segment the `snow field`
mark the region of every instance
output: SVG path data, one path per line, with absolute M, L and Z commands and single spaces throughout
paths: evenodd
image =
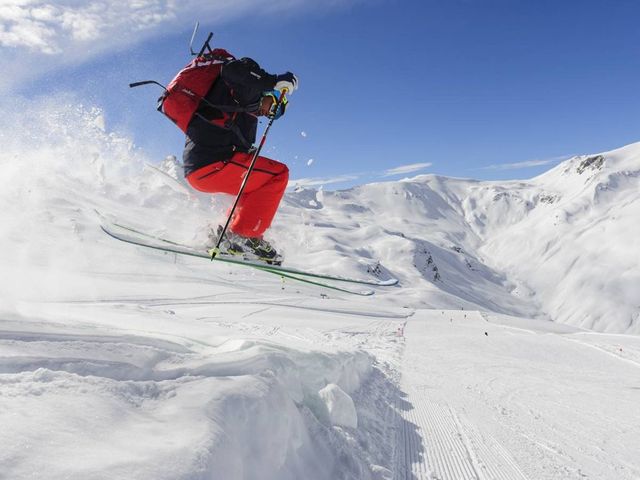
M 403 416 L 409 420 L 402 430 L 404 450 L 398 458 L 400 478 L 493 479 L 534 478 L 538 479 L 585 478 L 635 479 L 640 473 L 636 447 L 640 414 L 637 408 L 638 391 L 636 386 L 640 364 L 629 360 L 640 352 L 638 337 L 587 333 L 565 326 L 554 326 L 548 322 L 462 311 L 417 311 L 406 328 L 407 343 L 403 361 L 402 387 L 408 394 Z
M 397 275 L 402 285 L 378 290 L 373 298 L 355 298 L 287 281 L 262 273 L 120 244 L 102 233 L 94 209 L 178 242 L 204 242 L 208 229 L 222 219 L 230 199 L 198 195 L 185 188 L 171 157 L 156 167 L 123 136 L 107 132 L 100 111 L 73 106 L 61 108 L 58 97 L 47 104 L 23 104 L 17 125 L 0 118 L 3 216 L 0 231 L 0 478 L 99 479 L 103 478 L 230 479 L 520 479 L 594 478 L 628 480 L 640 478 L 636 449 L 639 428 L 637 384 L 640 346 L 632 333 L 638 331 L 639 251 L 632 240 L 637 236 L 639 145 L 597 156 L 573 158 L 535 180 L 502 184 L 427 176 L 333 192 L 300 189 L 288 194 L 270 234 L 290 265 L 349 276 Z

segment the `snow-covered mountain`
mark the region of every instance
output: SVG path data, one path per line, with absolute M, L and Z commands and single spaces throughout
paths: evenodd
M 103 234 L 96 211 L 179 242 L 202 243 L 209 227 L 222 219 L 231 199 L 197 194 L 183 184 L 175 157 L 152 163 L 124 136 L 106 130 L 99 110 L 24 105 L 24 125 L 0 124 L 0 207 L 0 268 L 0 477 L 17 478 L 297 479 L 486 478 L 580 478 L 584 469 L 596 478 L 631 479 L 640 472 L 634 456 L 638 419 L 636 391 L 629 382 L 640 363 L 640 347 L 635 336 L 594 334 L 587 331 L 640 333 L 640 249 L 638 245 L 640 143 L 605 153 L 573 158 L 529 181 L 485 182 L 428 175 L 333 192 L 304 189 L 288 192 L 270 235 L 290 265 L 350 276 L 392 275 L 401 279 L 398 287 L 380 288 L 374 297 L 354 298 L 253 271 L 152 251 L 121 243 Z M 594 408 L 615 401 L 617 406 L 593 416 Z M 589 375 L 574 375 L 575 364 L 586 365 Z M 631 425 L 605 435 L 609 425 Z
M 595 330 L 613 332 L 640 332 L 640 147 L 640 143 L 609 152 L 571 158 L 544 174 L 529 181 L 483 182 L 426 175 L 402 181 L 367 185 L 341 192 L 296 191 L 287 197 L 287 206 L 278 224 L 276 237 L 288 238 L 286 232 L 301 219 L 304 227 L 286 247 L 293 252 L 322 252 L 324 257 L 365 258 L 378 260 L 402 278 L 406 303 L 412 306 L 423 304 L 486 309 L 503 313 L 538 314 L 555 321 Z

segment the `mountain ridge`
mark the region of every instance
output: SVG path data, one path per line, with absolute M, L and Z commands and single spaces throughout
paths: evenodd
M 608 332 L 638 332 L 638 312 L 640 308 L 640 253 L 631 246 L 638 231 L 634 218 L 640 218 L 640 142 L 608 152 L 573 157 L 531 180 L 489 181 L 451 178 L 438 175 L 423 175 L 395 182 L 382 182 L 334 192 L 309 189 L 299 189 L 287 195 L 277 229 L 282 234 L 282 225 L 298 214 L 288 209 L 292 207 L 304 209 L 307 220 L 305 227 L 320 232 L 328 225 L 347 230 L 358 228 L 375 229 L 371 216 L 377 219 L 382 234 L 402 239 L 414 245 L 397 246 L 398 254 L 395 258 L 379 246 L 366 254 L 380 259 L 392 271 L 399 258 L 407 268 L 407 254 L 413 250 L 412 264 L 415 270 L 432 272 L 422 276 L 433 285 L 466 301 L 477 297 L 477 288 L 464 280 L 464 271 L 447 252 L 453 251 L 463 258 L 473 281 L 479 281 L 476 274 L 482 268 L 482 280 L 493 284 L 496 288 L 485 291 L 491 298 L 501 287 L 531 304 L 538 315 L 579 327 Z M 531 314 L 532 309 L 517 310 L 507 301 L 501 313 Z M 349 222 L 333 221 L 322 210 L 337 211 Z M 620 234 L 613 239 L 603 230 L 590 230 L 599 224 Z M 495 298 L 471 302 L 495 309 Z M 618 273 L 631 283 L 622 290 Z M 357 234 L 344 237 L 344 243 L 356 242 Z M 404 280 L 417 281 L 416 275 L 407 274 Z M 596 278 L 606 273 L 609 283 Z

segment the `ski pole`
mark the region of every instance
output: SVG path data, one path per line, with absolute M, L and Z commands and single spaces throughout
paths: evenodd
M 233 205 L 216 245 L 211 251 L 211 260 L 213 261 L 220 252 L 220 245 L 223 239 L 245 187 L 248 181 L 250 175 L 253 170 L 259 154 L 265 143 L 269 131 L 275 119 L 276 113 L 283 102 L 287 93 L 287 89 L 285 87 L 281 92 L 278 102 L 272 112 L 269 116 L 270 119 L 260 141 L 259 145 L 254 154 Z

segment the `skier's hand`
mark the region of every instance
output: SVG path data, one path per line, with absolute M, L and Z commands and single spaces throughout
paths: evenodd
M 281 91 L 286 88 L 287 90 L 287 94 L 291 94 L 298 86 L 298 78 L 294 74 L 290 72 L 285 73 L 277 76 L 276 79 L 276 83 L 274 87 L 275 90 Z
M 268 116 L 278 120 L 285 112 L 288 102 L 287 97 L 283 95 L 281 91 L 277 90 L 273 90 L 268 92 L 264 92 L 260 104 L 259 115 Z

